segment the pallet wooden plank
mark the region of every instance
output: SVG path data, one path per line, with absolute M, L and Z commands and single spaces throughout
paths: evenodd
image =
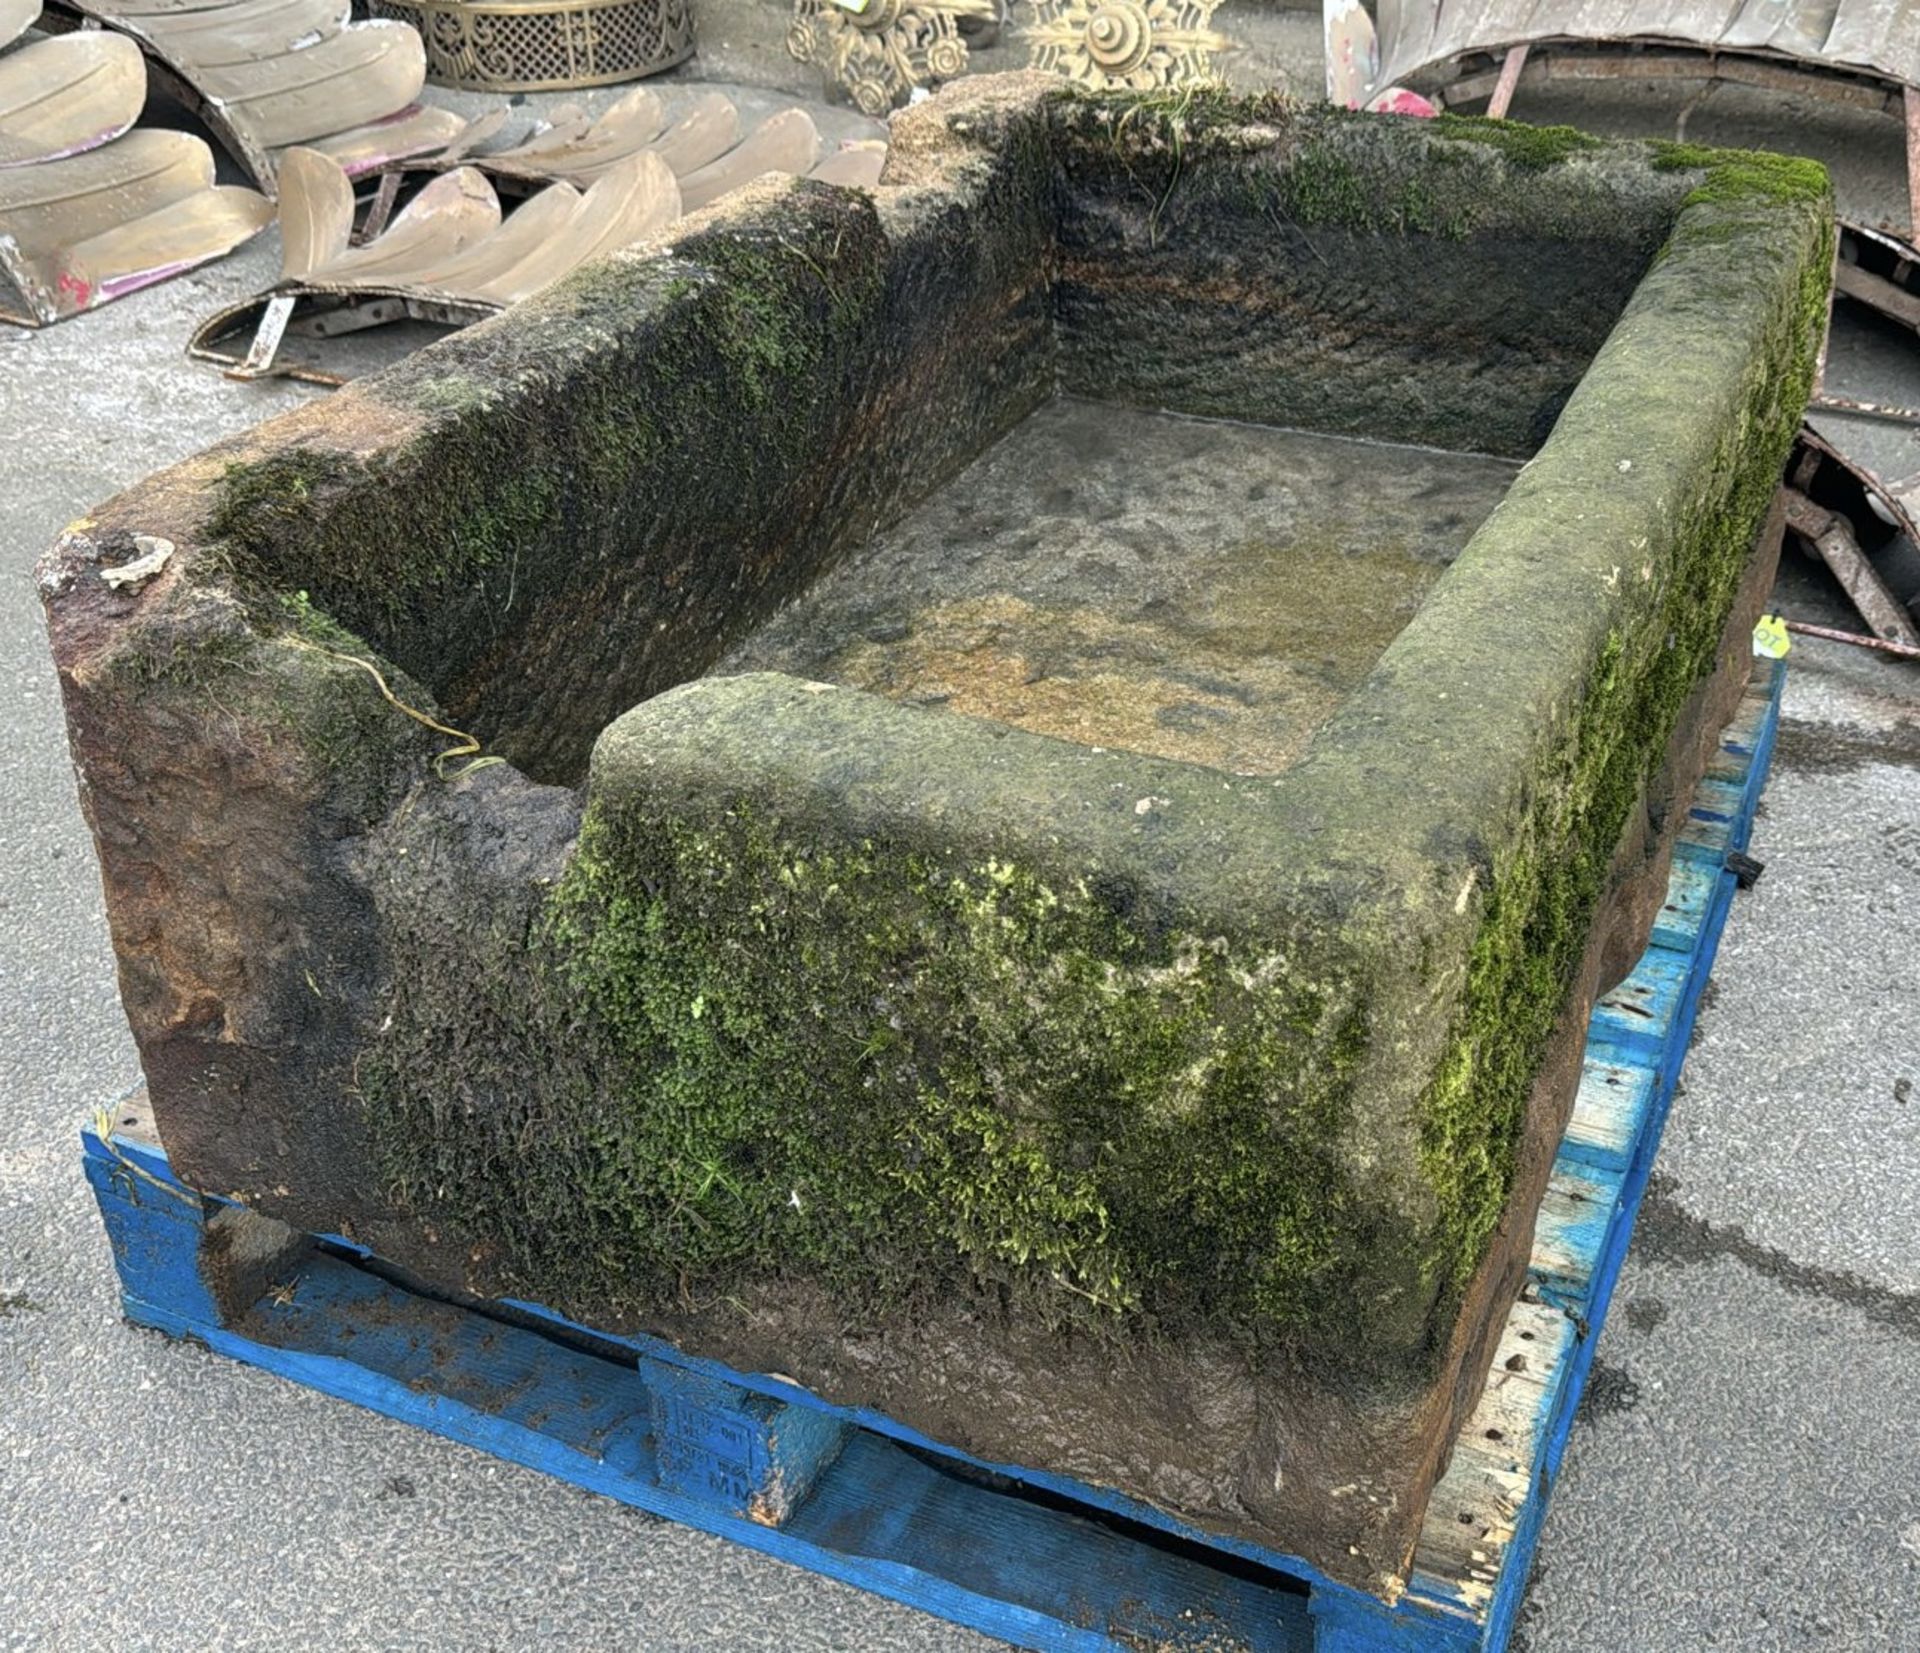
M 1664 1049 L 1685 993 L 1691 969 L 1690 957 L 1659 948 L 1643 956 L 1632 972 L 1598 1001 L 1590 1023 L 1590 1038 L 1596 1031 L 1616 1049 L 1656 1058 Z
M 1676 841 L 1675 860 L 1700 862 L 1714 868 L 1724 867 L 1729 849 L 1733 847 L 1732 823 L 1722 818 L 1713 817 L 1705 819 L 1690 819 L 1682 824 Z
M 1709 775 L 1702 778 L 1696 788 L 1689 814 L 1695 820 L 1736 820 L 1744 798 L 1743 790 L 1734 783 Z
M 1707 901 L 1682 901 L 1667 917 L 1669 951 L 1686 962 L 1685 981 L 1665 983 L 1671 1010 L 1663 1037 L 1653 1037 L 1637 1015 L 1617 1043 L 1595 1015 L 1582 1084 L 1536 1236 L 1535 1275 L 1542 1301 L 1533 1310 L 1557 1317 L 1560 1334 L 1541 1355 L 1551 1389 L 1542 1396 L 1536 1429 L 1513 1436 L 1531 1472 L 1522 1487 L 1519 1462 L 1504 1466 L 1473 1439 L 1474 1422 L 1513 1414 L 1515 1373 L 1501 1378 L 1512 1347 L 1503 1343 L 1475 1418 L 1463 1431 L 1456 1454 L 1465 1454 L 1461 1478 L 1450 1468 L 1429 1511 L 1402 1613 L 1424 1613 L 1436 1622 L 1472 1621 L 1482 1632 L 1481 1649 L 1504 1648 L 1518 1610 L 1524 1573 L 1598 1334 L 1627 1245 L 1698 999 L 1730 898 L 1733 878 L 1719 870 L 1727 847 L 1743 845 L 1770 751 L 1782 678 L 1777 669 L 1761 668 L 1721 747 L 1730 760 L 1721 773 L 1745 789 L 1742 806 L 1716 828 L 1722 837 Z M 1474 1487 L 1489 1503 L 1474 1506 Z
M 126 1294 L 129 1318 L 380 1412 L 1036 1649 L 1107 1653 L 1140 1645 L 1211 1646 L 1253 1653 L 1308 1653 L 1307 1585 L 1032 1492 L 970 1467 L 943 1464 L 816 1411 L 844 1437 L 810 1457 L 811 1485 L 793 1488 L 778 1525 L 756 1503 L 787 1430 L 813 1434 L 799 1407 L 779 1408 L 679 1368 L 570 1348 L 549 1334 L 412 1294 L 325 1246 L 307 1253 L 297 1273 L 265 1292 L 236 1325 L 225 1325 L 200 1275 L 206 1207 L 128 1148 L 88 1133 L 87 1166 L 116 1248 L 146 1295 Z M 681 1440 L 664 1437 L 658 1420 L 679 1413 Z
M 1598 1041 L 1591 1041 L 1568 1130 L 1562 1144 L 1561 1157 L 1586 1163 L 1600 1169 L 1624 1171 L 1644 1133 L 1653 1098 L 1654 1072 L 1644 1065 L 1599 1058 L 1594 1048 Z
M 1516 1513 L 1532 1492 L 1534 1466 L 1540 1461 L 1563 1390 L 1577 1327 L 1562 1309 L 1543 1301 L 1523 1299 L 1514 1306 L 1493 1360 L 1486 1389 L 1461 1432 L 1452 1460 L 1433 1493 L 1415 1556 L 1411 1593 L 1437 1607 L 1477 1615 L 1486 1605 L 1515 1530 Z
M 1718 893 L 1722 872 L 1701 862 L 1678 860 L 1672 867 L 1666 899 L 1654 922 L 1650 939 L 1652 945 L 1684 953 L 1694 945 L 1707 913 Z
M 1585 1320 L 1590 1314 L 1597 1266 L 1619 1215 L 1626 1174 L 1562 1159 L 1556 1162 L 1538 1217 L 1531 1260 L 1532 1273 L 1549 1299 Z

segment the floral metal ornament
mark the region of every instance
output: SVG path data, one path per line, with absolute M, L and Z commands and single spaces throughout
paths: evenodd
M 968 16 L 990 21 L 997 16 L 996 0 L 815 0 L 797 0 L 785 41 L 792 57 L 819 66 L 842 87 L 861 112 L 877 118 L 908 101 L 912 93 L 965 73 L 969 48 L 959 32 L 958 19 Z
M 1032 66 L 1095 88 L 1141 90 L 1180 85 L 1212 77 L 1211 54 L 1231 49 L 1234 42 L 1209 26 L 1221 0 L 1031 0 L 1037 20 L 1024 33 L 1032 48 Z

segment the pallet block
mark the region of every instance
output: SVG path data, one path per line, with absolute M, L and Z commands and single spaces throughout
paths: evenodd
M 527 1303 L 459 1303 L 422 1291 L 344 1239 L 301 1234 L 177 1181 L 134 1099 L 83 1131 L 84 1162 L 114 1248 L 127 1318 L 424 1428 L 1027 1647 L 1046 1650 L 1183 1649 L 1228 1653 L 1501 1653 L 1510 1639 L 1547 1505 L 1737 882 L 1727 857 L 1746 845 L 1777 728 L 1783 665 L 1762 660 L 1693 804 L 1649 951 L 1593 1012 L 1581 1088 L 1536 1227 L 1530 1280 L 1509 1318 L 1483 1392 L 1430 1503 L 1406 1592 L 1391 1605 L 1329 1580 L 1293 1557 L 1198 1532 L 1162 1511 L 1067 1477 L 970 1459 L 870 1411 L 834 1407 L 773 1374 L 736 1373 L 647 1337 L 609 1337 Z

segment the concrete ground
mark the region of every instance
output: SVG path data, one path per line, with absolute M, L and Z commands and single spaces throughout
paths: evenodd
M 0 664 L 10 739 L 0 803 L 0 1428 L 0 1647 L 82 1653 L 199 1646 L 239 1650 L 520 1648 L 986 1650 L 987 1640 L 120 1323 L 110 1259 L 78 1167 L 77 1127 L 138 1073 L 117 998 L 91 847 L 79 813 L 30 569 L 63 524 L 117 487 L 313 393 L 287 383 L 232 385 L 179 353 L 190 322 L 269 279 L 278 254 L 270 235 L 230 261 L 38 335 L 0 331 Z M 1701 1648 L 1876 1653 L 1920 1644 L 1920 1199 L 1920 668 L 1804 640 L 1793 653 L 1784 737 L 1753 845 L 1768 871 L 1735 908 L 1660 1163 L 1554 1502 L 1518 1643 L 1530 1653 L 1690 1653 Z M 1781 597 L 1789 613 L 1846 622 L 1834 591 L 1790 554 Z

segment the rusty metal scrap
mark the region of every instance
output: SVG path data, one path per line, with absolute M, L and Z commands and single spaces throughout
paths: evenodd
M 271 203 L 251 189 L 216 186 L 213 155 L 204 142 L 186 133 L 131 129 L 145 98 L 147 73 L 138 48 L 125 38 L 96 32 L 26 42 L 0 56 L 0 320 L 27 327 L 50 324 L 221 256 L 271 222 Z M 0 12 L 0 45 L 17 38 L 33 16 L 15 7 Z
M 1786 489 L 1787 526 L 1817 551 L 1877 636 L 1910 648 L 1920 648 L 1920 629 L 1885 585 L 1863 551 L 1846 516 L 1823 508 L 1800 492 Z
M 425 53 L 419 34 L 402 22 L 350 19 L 350 0 L 49 0 L 41 26 L 125 37 L 144 53 L 154 80 L 199 115 L 265 193 L 274 195 L 280 156 L 291 146 L 321 146 L 351 172 L 374 169 L 397 157 L 445 148 L 466 124 L 450 111 L 424 109 L 415 102 L 425 80 Z
M 1807 426 L 1802 430 L 1788 468 L 1787 504 L 1789 528 L 1826 563 L 1874 634 L 1896 653 L 1920 646 L 1920 589 L 1910 590 L 1920 546 L 1913 507 L 1920 504 L 1920 478 L 1892 487 Z
M 702 96 L 672 125 L 654 93 L 641 87 L 619 99 L 596 120 L 563 108 L 549 127 L 492 149 L 505 123 L 491 120 L 425 166 L 433 175 L 391 222 L 355 236 L 355 196 L 344 167 L 318 150 L 295 148 L 282 161 L 283 274 L 275 286 L 208 319 L 195 334 L 189 353 L 225 366 L 235 378 L 284 374 L 327 385 L 339 377 L 309 364 L 278 358 L 284 335 L 322 339 L 402 319 L 462 326 L 537 292 L 593 258 L 656 233 L 681 216 L 766 173 L 808 174 L 845 185 L 872 187 L 884 163 L 885 144 L 850 145 L 824 160 L 812 118 L 796 107 L 771 116 L 743 138 L 734 105 L 716 93 Z M 503 213 L 498 185 L 535 191 L 511 213 Z
M 1810 406 L 1818 410 L 1857 414 L 1867 418 L 1901 424 L 1920 425 L 1920 409 L 1894 404 L 1879 403 L 1816 390 L 1810 398 Z
M 1868 306 L 1890 320 L 1920 332 L 1920 251 L 1892 236 L 1858 225 L 1842 222 L 1835 276 L 1836 291 Z
M 1920 660 L 1920 648 L 1813 623 L 1787 619 L 1783 623 L 1787 631 L 1852 645 L 1904 658 Z

